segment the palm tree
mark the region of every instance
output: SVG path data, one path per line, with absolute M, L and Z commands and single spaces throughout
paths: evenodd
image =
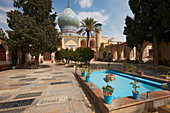
M 88 18 L 87 16 L 87 18 L 82 20 L 81 23 L 80 30 L 76 33 L 81 34 L 84 36 L 86 33 L 87 35 L 87 47 L 91 47 L 89 46 L 90 40 L 90 36 L 93 36 L 94 33 L 98 32 L 96 28 L 99 27 L 97 25 L 97 21 L 96 21 L 92 18 Z

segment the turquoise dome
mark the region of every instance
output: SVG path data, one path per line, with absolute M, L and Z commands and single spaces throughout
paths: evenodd
M 60 15 L 58 19 L 58 24 L 61 29 L 61 30 L 67 26 L 69 25 L 69 29 L 70 27 L 73 28 L 75 30 L 77 30 L 77 29 L 79 26 L 79 21 L 78 17 L 72 9 L 68 7 L 68 8 L 65 9 Z M 76 26 L 76 29 L 75 28 Z

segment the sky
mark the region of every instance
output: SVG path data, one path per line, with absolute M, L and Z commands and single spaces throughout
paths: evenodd
M 132 17 L 133 15 L 129 7 L 128 2 L 130 0 L 69 0 L 69 5 L 72 10 L 76 13 L 79 18 L 80 21 L 85 18 L 88 17 L 94 18 L 97 21 L 101 23 L 102 23 L 102 36 L 104 37 L 108 37 L 109 39 L 113 37 L 117 39 L 119 41 L 126 41 L 126 38 L 124 34 L 123 36 L 123 32 L 125 24 L 125 19 L 127 15 Z M 0 0 L 0 28 L 4 29 L 5 30 L 9 30 L 10 28 L 8 27 L 6 19 L 7 19 L 6 12 L 16 9 L 13 6 L 13 0 Z M 52 0 L 53 2 L 53 11 L 57 12 L 58 15 L 64 11 L 67 7 L 68 0 Z M 57 23 L 58 18 L 57 16 L 56 21 Z M 59 29 L 58 25 L 55 27 Z

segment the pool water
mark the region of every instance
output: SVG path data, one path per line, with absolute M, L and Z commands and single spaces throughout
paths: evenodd
M 112 95 L 113 95 L 113 99 L 121 98 L 123 97 L 132 96 L 132 90 L 135 90 L 131 87 L 133 86 L 128 84 L 134 81 L 133 78 L 133 76 L 131 75 L 126 74 L 117 72 L 115 71 L 109 71 L 109 75 L 110 74 L 112 74 L 116 75 L 116 80 L 114 81 L 110 81 L 109 84 L 110 85 L 114 88 L 114 91 Z M 142 79 L 144 78 L 135 77 L 136 81 L 137 80 L 141 82 L 137 83 L 138 84 L 136 85 L 141 87 L 136 90 L 139 91 L 139 94 L 146 93 L 148 92 L 146 91 L 152 91 L 150 92 L 161 90 L 161 83 L 152 81 L 150 80 Z M 102 90 L 102 87 L 107 85 L 107 84 L 104 80 L 105 77 L 107 73 L 105 72 L 107 71 L 96 71 L 91 74 L 91 79 L 90 77 L 91 82 L 92 82 L 98 87 Z

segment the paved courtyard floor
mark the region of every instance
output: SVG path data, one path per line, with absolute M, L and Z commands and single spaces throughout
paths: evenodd
M 95 110 L 93 106 L 87 98 L 80 86 L 76 80 L 72 72 L 74 72 L 74 68 L 72 67 L 66 67 L 63 65 L 58 64 L 54 64 L 48 63 L 49 67 L 38 69 L 21 69 L 9 70 L 0 72 L 0 113 L 90 113 L 95 112 Z M 152 76 L 159 77 L 160 74 L 166 74 L 169 70 L 157 70 L 147 69 L 146 67 L 151 64 L 142 64 L 142 68 L 144 72 L 144 74 Z M 111 68 L 113 69 L 122 71 L 123 67 L 122 63 L 114 62 L 111 63 Z M 103 64 L 100 66 L 103 68 L 109 63 L 107 62 L 92 61 L 91 63 L 93 69 L 96 69 L 99 63 Z M 139 65 L 133 64 L 137 66 Z
M 73 74 L 71 73 L 75 71 L 74 70 L 73 67 L 65 67 L 64 65 L 50 64 L 49 65 L 50 67 L 38 69 L 20 69 L 4 71 L 0 72 L 0 113 L 92 113 L 91 106 L 88 101 L 79 85 L 75 79 Z

